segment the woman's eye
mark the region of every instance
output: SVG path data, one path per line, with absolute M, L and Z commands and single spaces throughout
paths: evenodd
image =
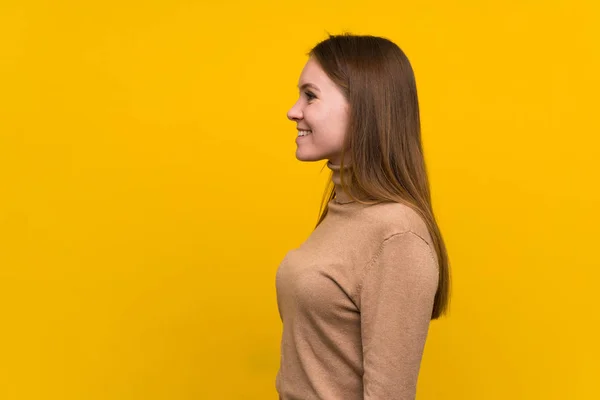
M 306 94 L 306 96 L 310 99 L 316 98 L 316 96 L 312 93 L 308 91 L 304 93 Z

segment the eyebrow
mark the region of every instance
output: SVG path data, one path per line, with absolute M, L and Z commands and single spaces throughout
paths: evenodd
M 319 88 L 315 85 L 311 83 L 305 83 L 300 86 L 298 86 L 299 90 L 301 90 L 307 87 L 311 87 L 315 89 L 315 90 L 320 92 Z

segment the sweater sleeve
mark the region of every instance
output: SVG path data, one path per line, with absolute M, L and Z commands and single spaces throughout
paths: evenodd
M 433 304 L 438 282 L 438 268 L 428 244 L 415 233 L 409 231 L 392 235 L 384 240 L 377 254 L 364 273 L 360 290 L 360 306 L 364 372 L 363 377 L 364 400 L 413 400 L 416 395 L 417 380 L 432 312 Z

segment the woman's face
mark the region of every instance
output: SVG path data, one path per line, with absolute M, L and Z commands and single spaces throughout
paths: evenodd
M 311 56 L 301 72 L 298 86 L 300 93 L 299 99 L 287 113 L 288 118 L 296 122 L 298 130 L 311 130 L 310 134 L 302 137 L 298 136 L 296 140 L 297 145 L 296 158 L 302 161 L 316 161 L 328 159 L 334 164 L 340 164 L 344 136 L 346 131 L 348 115 L 348 103 L 340 90 L 329 78 L 316 61 Z

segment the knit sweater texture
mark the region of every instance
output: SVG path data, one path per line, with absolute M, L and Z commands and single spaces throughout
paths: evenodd
M 336 188 L 336 198 L 329 201 L 327 216 L 299 247 L 288 251 L 277 270 L 275 278 L 278 310 L 283 326 L 280 348 L 280 366 L 275 379 L 276 389 L 280 400 L 410 400 L 415 398 L 418 375 L 429 327 L 439 277 L 437 259 L 426 224 L 416 212 L 406 205 L 393 202 L 365 205 L 351 200 L 341 187 L 340 166 L 328 162 L 327 166 L 333 171 L 332 180 Z

